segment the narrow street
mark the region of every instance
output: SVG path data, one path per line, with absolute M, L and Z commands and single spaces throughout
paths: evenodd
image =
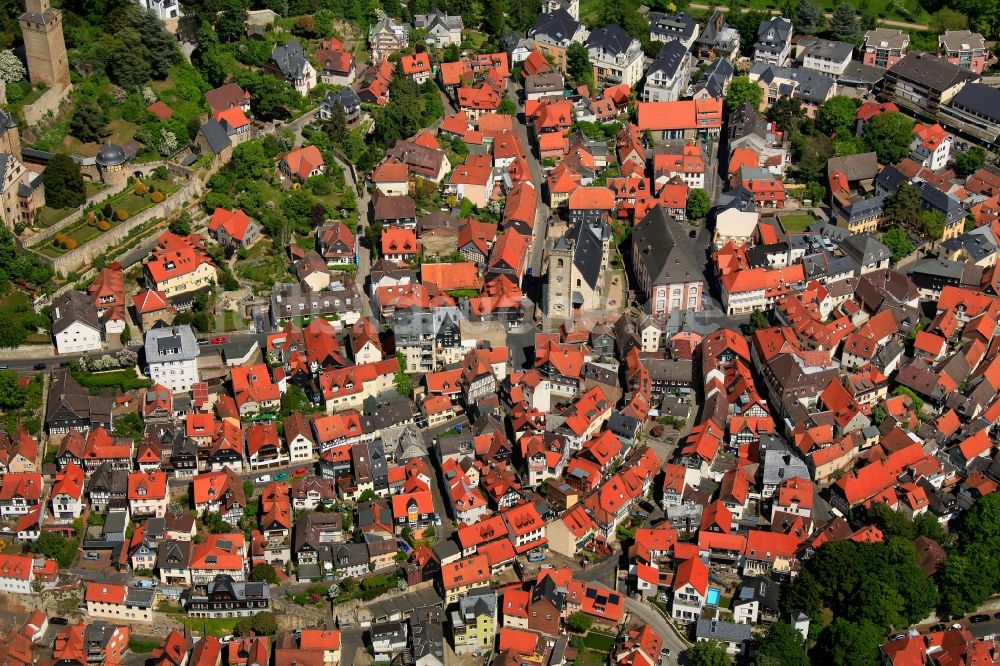
M 531 182 L 535 184 L 538 204 L 527 266 L 533 276 L 522 280 L 524 295 L 530 305 L 525 308 L 525 323 L 538 322 L 541 315 L 539 308 L 542 295 L 542 264 L 548 220 L 550 212 L 548 207 L 543 201 L 543 179 L 540 165 L 531 146 L 527 129 L 520 114 L 513 116 L 513 125 L 526 154 L 526 159 L 531 175 Z M 507 96 L 520 108 L 519 94 L 520 88 L 512 82 L 507 87 Z

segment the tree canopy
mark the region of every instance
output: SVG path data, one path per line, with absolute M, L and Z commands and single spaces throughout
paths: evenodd
M 862 34 L 861 24 L 858 19 L 856 11 L 853 5 L 845 1 L 837 5 L 834 10 L 831 22 L 831 33 L 835 39 L 854 45 L 856 45 L 860 42 Z
M 841 134 L 853 135 L 857 105 L 854 99 L 844 96 L 838 95 L 832 97 L 821 105 L 818 111 L 818 126 L 820 130 L 828 135 Z
M 63 153 L 57 153 L 47 164 L 44 171 L 44 176 L 46 188 L 46 205 L 55 209 L 70 208 L 76 208 L 83 205 L 86 200 L 85 182 L 79 164 L 67 155 Z
M 814 34 L 821 30 L 825 23 L 822 8 L 812 0 L 799 0 L 794 15 L 794 25 L 795 31 L 805 34 Z
M 809 666 L 810 662 L 809 657 L 805 649 L 802 635 L 790 625 L 784 622 L 778 622 L 770 626 L 761 643 L 753 666 L 769 666 L 773 664 L 778 664 L 782 666 Z
M 732 662 L 726 650 L 725 645 L 720 641 L 713 640 L 709 641 L 701 641 L 697 642 L 690 648 L 686 652 L 689 662 L 694 666 L 731 666 Z
M 894 227 L 886 231 L 882 236 L 882 242 L 888 247 L 892 254 L 892 259 L 895 263 L 912 253 L 915 248 L 907 236 L 905 231 L 899 227 Z
M 706 217 L 711 207 L 711 200 L 708 194 L 704 189 L 698 188 L 693 188 L 688 191 L 688 195 L 686 212 L 688 220 L 698 220 Z
M 901 160 L 909 154 L 913 136 L 914 122 L 901 113 L 896 111 L 890 111 L 876 116 L 867 124 L 864 135 L 869 148 L 877 153 L 879 161 L 886 164 L 894 164 Z
M 756 82 L 751 82 L 749 78 L 745 76 L 737 77 L 732 80 L 726 93 L 724 104 L 726 109 L 731 113 L 740 108 L 744 102 L 748 103 L 755 109 L 759 109 L 763 101 L 763 90 Z

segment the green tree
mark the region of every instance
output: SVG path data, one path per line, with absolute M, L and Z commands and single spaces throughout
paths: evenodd
M 892 261 L 897 262 L 912 253 L 915 248 L 908 238 L 904 230 L 899 227 L 893 227 L 883 234 L 882 241 L 889 249 L 892 253 Z
M 945 216 L 941 211 L 934 210 L 932 211 L 923 211 L 920 215 L 920 226 L 929 239 L 933 241 L 940 240 L 943 236 L 947 221 Z
M 711 207 L 711 200 L 707 192 L 701 188 L 693 188 L 688 191 L 686 213 L 688 220 L 697 220 L 704 219 L 708 214 Z
M 832 97 L 821 105 L 818 111 L 817 122 L 820 131 L 828 135 L 838 134 L 836 135 L 848 134 L 853 135 L 857 105 L 854 99 L 844 96 L 839 95 Z
M 594 89 L 593 66 L 590 60 L 588 50 L 584 45 L 577 42 L 571 42 L 567 50 L 567 72 L 571 80 L 579 85 L 586 85 L 592 92 Z
M 170 221 L 168 226 L 168 230 L 178 235 L 183 236 L 189 235 L 191 233 L 191 229 L 189 221 L 190 218 L 184 218 L 182 215 Z
M 216 17 L 215 28 L 220 40 L 226 42 L 237 40 L 243 36 L 247 19 L 247 10 L 243 0 L 221 0 L 220 5 L 221 13 Z
M 831 33 L 835 39 L 851 44 L 856 45 L 860 42 L 861 34 L 861 26 L 856 13 L 854 6 L 847 2 L 841 2 L 834 10 L 831 25 Z
M 114 419 L 113 435 L 117 437 L 129 438 L 138 441 L 143 438 L 145 425 L 142 419 L 137 413 L 129 412 Z
M 0 408 L 8 410 L 18 409 L 24 406 L 26 398 L 26 391 L 20 387 L 16 372 L 11 370 L 0 370 Z
M 498 113 L 512 116 L 517 114 L 517 106 L 510 98 L 505 96 L 501 101 L 498 107 Z
M 959 553 L 953 553 L 947 558 L 937 576 L 937 580 L 940 593 L 939 613 L 942 618 L 963 616 L 977 609 L 991 595 L 991 587 L 982 573 L 968 557 Z
M 748 326 L 751 333 L 760 330 L 770 328 L 771 325 L 766 314 L 761 309 L 755 309 L 751 314 Z
M 70 208 L 76 208 L 83 205 L 86 200 L 85 182 L 79 164 L 67 155 L 63 153 L 57 153 L 47 164 L 44 171 L 44 180 L 46 187 L 46 205 L 55 209 Z
M 977 145 L 968 150 L 959 152 L 954 155 L 952 161 L 951 166 L 959 176 L 966 177 L 983 167 L 986 160 L 987 154 L 985 150 Z
M 252 616 L 241 618 L 236 624 L 234 628 L 234 633 L 241 636 L 248 636 L 252 633 L 262 636 L 270 636 L 276 634 L 278 629 L 275 616 L 270 612 L 263 612 Z
M 868 621 L 854 622 L 838 617 L 822 631 L 811 653 L 812 663 L 824 666 L 878 666 L 878 647 L 883 641 L 883 633 L 877 626 Z
M 714 640 L 696 642 L 686 653 L 689 661 L 692 666 L 731 666 L 732 662 L 726 650 L 725 644 L 720 641 Z
M 875 424 L 879 425 L 888 417 L 888 413 L 885 407 L 881 402 L 872 407 L 871 414 L 872 419 Z
M 790 625 L 784 622 L 777 622 L 770 627 L 761 642 L 754 666 L 765 666 L 771 664 L 779 664 L 783 666 L 809 666 L 810 662 L 804 646 L 802 635 Z
M 128 25 L 139 35 L 143 45 L 149 53 L 152 78 L 159 80 L 165 79 L 169 73 L 170 68 L 180 60 L 180 54 L 177 39 L 167 31 L 164 24 L 153 12 L 136 8 L 129 13 Z
M 810 136 L 797 132 L 792 138 L 792 151 L 798 163 L 796 178 L 801 182 L 821 182 L 826 181 L 826 168 L 827 162 L 834 154 L 833 143 L 829 137 L 821 134 Z
M 585 633 L 589 631 L 593 624 L 593 618 L 588 614 L 581 612 L 573 612 L 567 619 L 567 624 L 570 629 L 578 633 Z
M 128 89 L 142 85 L 150 79 L 152 74 L 151 55 L 148 48 L 143 44 L 141 35 L 134 28 L 126 28 L 117 32 L 114 45 L 110 51 L 108 61 L 108 75 L 113 82 Z
M 793 22 L 795 31 L 805 34 L 814 34 L 823 28 L 825 24 L 825 19 L 822 8 L 812 0 L 799 0 L 795 10 Z
M 307 235 L 311 228 L 311 221 L 314 208 L 318 202 L 304 190 L 296 190 L 286 197 L 282 202 L 280 207 L 288 222 L 291 230 L 301 235 Z
M 948 7 L 943 7 L 931 14 L 929 24 L 931 29 L 934 34 L 942 34 L 950 30 L 964 30 L 969 28 L 969 22 L 967 16 L 960 12 Z
M 217 34 L 211 23 L 206 21 L 201 24 L 197 34 L 197 47 L 191 56 L 192 62 L 205 79 L 213 86 L 219 86 L 225 81 L 227 74 Z
M 93 102 L 81 102 L 74 112 L 70 122 L 69 133 L 76 138 L 85 143 L 98 142 L 111 133 L 107 128 L 107 118 L 102 108 Z
M 871 120 L 866 127 L 864 136 L 869 148 L 877 153 L 880 163 L 893 164 L 901 160 L 909 154 L 912 141 L 914 122 L 899 112 L 892 111 L 880 114 Z
M 60 568 L 66 569 L 71 566 L 76 556 L 79 543 L 77 539 L 69 540 L 53 532 L 42 531 L 38 539 L 31 547 L 32 552 L 41 554 L 58 562 Z
M 767 117 L 777 124 L 778 128 L 787 134 L 789 134 L 798 129 L 800 123 L 805 117 L 800 100 L 789 97 L 781 97 L 768 109 Z
M 251 573 L 251 581 L 258 582 L 264 582 L 270 585 L 277 585 L 279 581 L 276 571 L 273 565 L 261 562 L 255 565 L 254 566 Z
M 921 195 L 919 190 L 914 186 L 908 183 L 902 183 L 886 202 L 885 207 L 885 218 L 888 223 L 910 227 L 914 227 L 920 222 L 921 210 Z
M 744 103 L 748 103 L 755 109 L 759 109 L 763 101 L 763 90 L 756 82 L 751 82 L 749 78 L 745 76 L 741 76 L 733 79 L 730 84 L 725 97 L 724 104 L 727 111 L 732 113 L 741 107 Z

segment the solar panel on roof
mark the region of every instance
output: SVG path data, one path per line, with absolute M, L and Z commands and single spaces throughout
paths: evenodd
M 591 599 L 595 598 L 597 594 L 597 590 L 593 588 L 588 588 L 586 591 L 586 597 Z
M 619 595 L 615 594 L 609 595 L 608 601 L 612 604 L 618 604 L 620 599 Z

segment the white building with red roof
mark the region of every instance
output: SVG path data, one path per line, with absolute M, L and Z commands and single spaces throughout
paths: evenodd
M 249 248 L 261 238 L 261 227 L 241 209 L 229 210 L 222 208 L 216 208 L 210 220 L 208 227 L 210 233 L 220 245 L 227 247 L 238 247 Z

